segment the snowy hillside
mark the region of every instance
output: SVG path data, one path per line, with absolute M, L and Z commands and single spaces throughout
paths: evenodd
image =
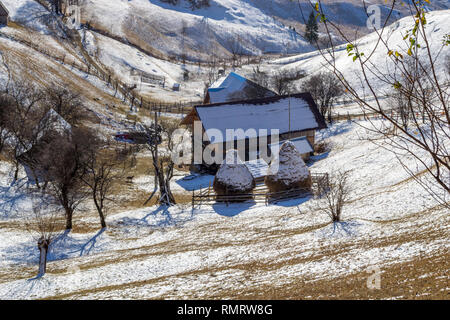
M 448 298 L 450 262 L 450 214 L 411 177 L 429 178 L 423 164 L 407 154 L 401 161 L 414 172 L 407 173 L 381 137 L 367 129 L 368 121 L 355 117 L 355 121 L 338 121 L 315 134 L 316 142 L 323 150 L 305 164 L 313 175 L 349 171 L 350 195 L 344 206 L 341 222 L 332 223 L 328 215 L 321 213 L 321 202 L 311 196 L 268 204 L 262 202 L 198 204 L 191 205 L 192 193 L 212 185 L 215 176 L 192 174 L 185 168 L 176 166 L 170 186 L 177 204 L 169 207 L 143 203 L 155 189 L 151 154 L 147 149 L 136 151 L 133 167 L 117 180 L 111 195 L 116 200 L 106 213 L 107 228 L 101 229 L 96 209 L 90 200 L 83 201 L 73 218 L 73 229 L 62 234 L 51 244 L 46 275 L 37 278 L 39 250 L 25 223 L 33 212 L 31 194 L 36 189 L 28 184 L 25 171 L 20 167 L 18 181 L 14 181 L 14 154 L 0 153 L 0 299 L 169 299 L 182 298 L 271 299 L 378 298 L 385 299 Z M 155 103 L 165 102 L 202 101 L 205 85 L 218 76 L 218 68 L 191 61 L 181 62 L 183 53 L 193 60 L 229 55 L 232 47 L 248 54 L 272 53 L 262 57 L 259 64 L 225 65 L 225 69 L 250 77 L 257 67 L 271 75 L 281 70 L 294 71 L 304 70 L 307 77 L 326 69 L 323 58 L 291 26 L 302 31 L 297 0 L 211 0 L 211 6 L 193 11 L 181 0 L 174 6 L 160 0 L 83 0 L 82 19 L 90 26 L 70 34 L 61 24 L 61 19 L 34 0 L 1 0 L 10 11 L 11 23 L 0 28 L 0 86 L 12 81 L 31 83 L 38 87 L 60 86 L 81 95 L 88 118 L 83 125 L 95 128 L 98 135 L 112 136 L 121 130 L 128 131 L 153 121 L 145 107 L 130 113 L 130 99 L 102 75 L 107 73 L 120 83 L 136 87 L 134 92 Z M 324 6 L 328 15 L 350 30 L 360 28 L 363 35 L 365 20 L 359 0 L 329 1 Z M 443 0 L 430 3 L 430 9 L 448 9 L 428 13 L 427 30 L 432 51 L 436 52 L 450 28 L 449 2 Z M 405 51 L 404 34 L 414 25 L 411 17 L 397 20 L 387 28 L 386 40 L 394 50 Z M 338 48 L 336 63 L 351 83 L 362 91 L 359 66 L 347 55 L 345 44 Z M 208 118 L 213 128 L 233 126 L 243 122 L 230 110 Z M 374 64 L 383 72 L 393 69 L 382 47 L 371 56 Z M 435 57 L 439 78 L 448 77 L 445 57 L 450 54 L 448 46 Z M 376 34 L 367 34 L 357 40 L 362 51 L 369 52 L 376 44 Z M 366 284 L 374 269 L 381 273 L 381 290 L 369 290 Z M 293 126 L 280 117 L 278 126 L 294 129 L 306 119 L 292 112 Z M 375 71 L 369 75 L 378 93 L 387 94 L 391 89 L 378 80 Z M 245 125 L 257 128 L 264 120 L 255 108 Z M 161 113 L 162 120 L 179 119 L 183 114 Z M 420 158 L 429 160 L 429 154 L 412 146 Z M 143 82 L 142 77 L 161 79 L 156 82 Z M 354 104 L 337 107 L 354 111 Z M 406 14 L 400 7 L 394 19 Z M 291 177 L 293 165 L 283 173 Z M 174 84 L 181 84 L 180 92 L 173 89 Z M 371 3 L 384 4 L 385 0 L 372 0 Z M 303 79 L 294 80 L 297 89 Z M 373 118 L 375 126 L 384 120 Z M 308 173 L 301 160 L 302 173 Z M 443 192 L 431 185 L 433 192 Z M 165 140 L 160 149 L 166 151 Z M 122 144 L 124 153 L 129 145 Z
M 299 8 L 297 1 L 283 0 L 211 0 L 209 7 L 193 10 L 189 8 L 187 1 L 180 0 L 176 6 L 159 0 L 114 0 L 86 0 L 83 5 L 82 16 L 83 21 L 98 29 L 113 35 L 122 37 L 144 49 L 159 55 L 180 56 L 184 53 L 190 60 L 207 59 L 209 51 L 219 56 L 229 55 L 230 51 L 237 50 L 243 54 L 282 53 L 300 53 L 314 50 L 303 38 L 304 22 L 311 10 L 310 4 L 302 2 Z M 324 10 L 328 17 L 353 34 L 356 28 L 361 36 L 369 32 L 366 26 L 367 16 L 361 1 L 347 0 L 338 2 L 324 0 Z M 408 14 L 406 7 L 399 5 L 391 19 L 391 22 Z M 380 6 L 382 18 L 386 17 L 388 6 L 383 0 L 369 2 Z M 433 9 L 449 9 L 449 2 L 445 2 L 429 5 Z
M 20 229 L 20 209 L 27 204 L 27 198 L 16 193 L 10 185 L 11 177 L 6 164 L 0 162 L 0 188 L 3 196 L 0 219 L 0 298 L 8 299 L 63 298 L 67 299 L 218 298 L 404 298 L 444 298 L 448 290 L 449 250 L 448 238 L 450 234 L 448 212 L 435 206 L 433 202 L 399 165 L 394 155 L 369 141 L 357 139 L 366 137 L 368 133 L 357 124 L 342 122 L 319 134 L 331 144 L 333 150 L 314 158 L 310 169 L 314 172 L 328 172 L 336 169 L 351 170 L 352 184 L 351 198 L 343 213 L 343 222 L 333 226 L 328 217 L 315 211 L 315 201 L 308 198 L 282 202 L 276 205 L 252 204 L 226 206 L 225 204 L 205 205 L 192 210 L 190 205 L 178 205 L 170 208 L 152 207 L 111 213 L 107 219 L 109 228 L 99 231 L 94 213 L 84 212 L 77 214 L 76 225 L 82 226 L 57 241 L 51 250 L 48 272 L 43 278 L 31 280 L 36 274 L 38 254 L 35 244 L 28 233 Z M 371 268 L 380 268 L 382 290 L 369 290 L 366 286 L 367 277 L 373 272 Z M 18 209 L 4 212 L 5 207 Z
M 431 51 L 435 53 L 437 75 L 443 80 L 448 79 L 448 75 L 446 67 L 446 58 L 450 53 L 450 46 L 441 48 L 444 37 L 450 29 L 450 10 L 444 10 L 431 12 L 427 14 L 428 23 L 426 29 L 428 39 Z M 360 51 L 367 54 L 372 52 L 375 47 L 377 48 L 369 61 L 374 65 L 373 71 L 367 74 L 369 79 L 377 93 L 382 96 L 387 94 L 393 89 L 378 78 L 380 74 L 384 74 L 394 70 L 394 62 L 388 57 L 386 48 L 382 45 L 377 46 L 378 35 L 375 32 L 356 40 Z M 271 60 L 265 67 L 267 71 L 273 72 L 280 69 L 289 71 L 302 70 L 306 71 L 307 77 L 329 69 L 328 65 L 318 50 L 309 53 Z M 370 97 L 367 87 L 362 86 L 360 77 L 361 69 L 359 63 L 353 61 L 353 57 L 349 56 L 346 50 L 348 44 L 344 44 L 336 48 L 336 68 L 341 71 L 349 83 L 361 94 L 364 92 Z M 397 50 L 406 57 L 407 43 L 403 38 L 408 31 L 412 29 L 414 22 L 410 16 L 399 20 L 388 27 L 384 34 L 384 38 L 389 46 L 392 50 Z M 427 50 L 424 45 L 419 51 L 419 56 Z M 302 78 L 297 84 L 304 80 Z
M 211 1 L 211 6 L 193 11 L 187 7 L 186 2 L 182 1 L 176 6 L 156 0 L 135 0 L 131 1 L 117 0 L 112 2 L 108 0 L 87 0 L 83 6 L 82 19 L 97 28 L 112 34 L 127 38 L 127 40 L 149 51 L 156 51 L 165 55 L 174 56 L 179 56 L 184 53 L 192 60 L 205 59 L 209 56 L 206 52 L 213 52 L 219 56 L 223 56 L 233 48 L 244 54 L 279 53 L 307 52 L 312 50 L 311 46 L 301 36 L 254 5 L 253 1 L 229 0 Z
M 294 31 L 288 27 L 298 14 L 298 8 L 294 2 L 278 0 L 274 1 L 248 1 L 236 0 L 212 1 L 210 7 L 193 11 L 182 1 L 176 6 L 158 1 L 137 0 L 127 1 L 87 0 L 83 2 L 82 18 L 96 30 L 79 30 L 83 45 L 89 54 L 104 70 L 108 70 L 125 83 L 138 85 L 136 91 L 152 100 L 159 100 L 175 102 L 186 101 L 199 101 L 203 99 L 204 86 L 208 81 L 208 68 L 193 64 L 177 62 L 183 52 L 195 60 L 203 54 L 208 60 L 212 55 L 206 53 L 229 54 L 230 39 L 239 40 L 253 53 L 258 54 L 265 50 L 282 54 L 286 53 L 286 48 L 297 48 L 293 52 L 308 52 L 301 54 L 274 60 L 267 64 L 263 62 L 261 68 L 272 73 L 281 70 L 305 70 L 308 76 L 323 70 L 323 61 L 318 52 L 311 47 L 298 35 L 293 38 Z M 59 33 L 58 28 L 54 26 L 50 14 L 34 0 L 5 0 L 4 4 L 10 9 L 12 20 L 41 33 L 40 40 L 35 42 L 43 47 L 58 50 L 61 55 L 74 55 L 73 49 L 68 51 L 58 38 L 50 35 Z M 447 11 L 430 12 L 430 22 L 427 30 L 434 45 L 439 45 L 448 27 Z M 354 84 L 359 85 L 358 79 L 352 76 L 359 68 L 347 55 L 343 44 L 337 60 L 338 64 L 352 80 Z M 389 39 L 390 43 L 400 44 L 402 35 L 411 28 L 411 18 L 405 18 L 391 25 L 389 31 L 394 31 L 394 36 Z M 132 74 L 133 69 L 165 80 L 165 86 L 143 83 Z M 15 27 L 1 28 L 2 34 L 15 33 L 21 38 L 30 38 L 30 32 Z M 360 43 L 368 50 L 375 45 L 376 35 L 372 34 L 359 39 Z M 387 68 L 385 53 L 380 49 L 374 58 L 379 64 L 380 68 Z M 250 64 L 233 70 L 245 76 L 250 76 L 255 65 Z M 330 8 L 347 5 L 357 8 L 358 4 L 352 0 L 337 4 L 326 2 Z M 330 16 L 345 17 L 340 10 L 334 11 L 330 9 Z M 171 87 L 176 83 L 181 83 L 181 92 L 174 92 Z M 85 63 L 81 52 L 74 53 L 81 63 Z M 190 76 L 188 82 L 183 79 L 186 69 Z M 172 55 L 176 58 L 167 62 L 167 55 Z M 443 64 L 445 59 L 438 59 L 438 64 Z M 183 37 L 183 25 L 186 29 Z M 280 21 L 285 21 L 284 27 Z M 165 59 L 158 59 L 159 55 Z
M 40 87 L 48 87 L 56 84 L 80 94 L 88 110 L 88 114 L 91 121 L 90 125 L 97 126 L 100 132 L 112 132 L 128 126 L 126 118 L 126 111 L 130 108 L 122 102 L 120 94 L 114 94 L 114 88 L 96 74 L 90 66 L 91 62 L 87 59 L 76 40 L 68 38 L 61 27 L 61 22 L 35 0 L 5 0 L 1 2 L 10 10 L 10 22 L 8 26 L 0 28 L 0 81 L 1 86 L 7 85 L 8 79 L 20 82 L 24 81 Z M 114 106 L 114 109 L 108 109 L 108 106 Z

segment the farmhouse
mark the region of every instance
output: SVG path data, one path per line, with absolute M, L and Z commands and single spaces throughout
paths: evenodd
M 192 126 L 192 132 L 196 132 L 193 124 L 200 125 L 204 136 L 201 142 L 197 141 L 198 137 L 194 134 L 192 138 L 192 146 L 202 145 L 203 151 L 207 148 L 212 149 L 215 156 L 223 160 L 227 151 L 232 148 L 237 150 L 239 144 L 245 144 L 245 154 L 241 156 L 241 160 L 248 161 L 260 158 L 260 145 L 262 148 L 262 141 L 266 141 L 268 149 L 275 153 L 279 146 L 279 141 L 292 140 L 302 156 L 306 159 L 313 150 L 315 142 L 315 130 L 326 128 L 325 120 L 320 114 L 310 93 L 302 93 L 286 96 L 277 96 L 259 99 L 237 101 L 197 106 L 183 119 L 182 124 Z M 226 134 L 229 129 L 235 130 L 242 129 L 245 133 L 245 137 Z M 272 130 L 279 130 L 278 142 L 274 140 L 275 136 L 271 134 Z M 257 145 L 257 150 L 250 150 L 250 145 Z M 211 132 L 220 133 L 219 137 L 211 135 Z M 222 151 L 222 155 L 216 154 Z
M 5 5 L 0 1 L 0 25 L 8 25 L 9 19 L 9 12 Z
M 214 103 L 218 103 L 249 99 L 271 97 L 276 96 L 276 93 L 268 89 L 261 86 L 256 83 L 233 72 L 231 72 L 228 76 L 219 78 L 216 82 L 211 85 L 207 92 L 204 102 L 205 104 Z

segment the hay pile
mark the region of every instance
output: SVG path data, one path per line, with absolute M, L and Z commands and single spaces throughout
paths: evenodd
M 265 179 L 265 183 L 271 192 L 276 192 L 300 188 L 311 190 L 312 184 L 311 176 L 309 170 L 295 146 L 290 141 L 286 141 L 280 148 L 278 156 L 274 159 L 272 161 L 270 165 Z
M 240 159 L 236 150 L 229 150 L 224 161 L 221 165 L 215 177 L 213 185 L 214 191 L 216 192 L 218 201 L 223 200 L 223 195 L 243 195 L 252 193 L 255 186 L 255 181 L 252 175 L 246 166 Z M 244 201 L 246 201 L 245 197 L 238 199 Z

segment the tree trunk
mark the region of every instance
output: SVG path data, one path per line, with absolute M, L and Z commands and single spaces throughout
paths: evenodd
M 17 161 L 15 161 L 15 168 L 14 181 L 17 181 L 18 180 L 19 166 L 19 162 Z
M 160 183 L 159 182 L 160 190 L 160 204 L 169 206 L 175 204 L 175 199 L 171 191 L 169 183 L 169 180 L 166 180 L 164 176 L 162 174 L 159 179 Z
M 69 204 L 69 202 L 66 188 L 63 188 L 62 192 L 61 190 L 61 195 L 62 199 L 61 203 L 65 211 L 66 223 L 66 230 L 71 230 L 72 228 L 72 222 L 73 214 L 73 210 Z
M 103 205 L 99 204 L 97 197 L 94 192 L 94 194 L 93 199 L 94 197 L 94 203 L 97 209 L 99 216 L 102 229 L 106 228 L 105 215 L 104 217 L 103 209 Z
M 73 211 L 69 208 L 65 208 L 66 222 L 66 230 L 70 230 L 72 229 L 72 225 Z
M 104 215 L 102 210 L 100 208 L 99 213 L 99 215 L 102 229 L 106 228 L 106 224 Z
M 40 252 L 39 269 L 39 276 L 43 276 L 46 272 L 47 255 L 48 251 L 49 242 L 48 240 L 41 237 L 38 242 L 38 248 Z

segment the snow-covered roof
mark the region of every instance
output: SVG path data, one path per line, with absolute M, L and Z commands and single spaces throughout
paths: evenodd
M 288 140 L 296 147 L 300 154 L 306 154 L 314 151 L 310 143 L 306 137 L 299 137 L 297 138 L 292 139 Z M 287 141 L 282 141 L 276 144 L 270 144 L 269 146 L 271 150 L 272 154 L 278 154 L 282 144 Z
M 209 99 L 209 103 L 218 103 L 236 100 L 240 100 L 244 99 L 246 94 L 246 90 L 257 90 L 258 94 L 261 95 L 261 98 L 275 96 L 276 94 L 270 90 L 259 85 L 250 80 L 247 79 L 242 76 L 235 73 L 231 72 L 228 76 L 219 78 L 217 81 L 212 84 L 208 90 Z
M 54 110 L 50 109 L 41 121 L 38 128 L 39 132 L 38 137 L 39 140 L 46 132 L 50 131 L 57 131 L 55 132 L 62 134 L 66 132 L 70 132 L 72 128 L 70 124 L 60 115 Z
M 257 160 L 253 160 L 245 162 L 245 164 L 254 178 L 255 179 L 264 178 L 267 174 L 268 166 L 267 162 L 263 159 L 255 159 Z
M 8 14 L 9 16 L 9 12 L 5 5 L 0 1 L 0 9 L 2 9 L 3 9 L 7 16 Z M 1 10 L 0 11 L 1 14 Z
M 271 135 L 271 130 L 279 130 L 280 134 L 291 132 L 319 129 L 327 127 L 323 118 L 319 113 L 310 93 L 304 93 L 287 96 L 279 96 L 262 99 L 239 101 L 217 104 L 201 106 L 196 106 L 196 110 L 204 129 L 212 136 L 208 136 L 211 143 L 221 143 L 225 141 L 242 140 L 226 134 L 228 129 L 243 129 L 246 133 L 246 138 L 253 138 L 266 135 L 259 130 L 267 129 L 267 135 Z M 213 137 L 208 130 L 220 131 L 223 137 Z

